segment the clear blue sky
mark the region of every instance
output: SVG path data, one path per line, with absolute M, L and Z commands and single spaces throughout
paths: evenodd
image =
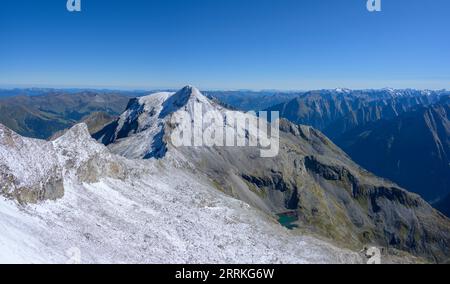
M 310 89 L 344 87 L 355 88 L 408 87 L 437 89 L 450 87 L 450 0 L 382 0 L 382 13 L 368 13 L 365 0 L 82 0 L 82 13 L 68 13 L 65 0 L 0 0 L 0 86 L 100 87 L 142 88 L 175 87 L 190 83 L 204 89 Z

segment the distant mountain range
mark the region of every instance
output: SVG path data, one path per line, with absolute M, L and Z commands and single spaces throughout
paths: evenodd
M 0 122 L 21 135 L 34 138 L 47 139 L 57 132 L 71 127 L 75 124 L 85 119 L 91 114 L 101 112 L 106 115 L 113 116 L 120 114 L 126 106 L 129 99 L 128 94 L 95 92 L 88 91 L 79 93 L 61 92 L 56 92 L 52 90 L 41 90 L 43 93 L 32 95 L 26 90 L 22 92 L 29 95 L 23 95 L 0 98 Z
M 244 111 L 256 111 L 263 110 L 272 106 L 278 104 L 284 103 L 291 100 L 303 92 L 291 92 L 269 91 L 258 91 L 260 92 L 252 91 L 205 91 L 205 96 L 216 99 L 221 102 L 236 109 Z
M 418 193 L 427 200 L 432 201 L 441 199 L 450 193 L 450 103 L 444 103 L 426 107 L 420 106 L 414 110 L 400 114 L 399 116 L 389 120 L 379 120 L 349 131 L 337 138 L 335 142 L 357 162 L 364 167 L 379 175 L 390 179 L 411 191 Z
M 450 92 L 444 91 L 396 90 L 387 89 L 381 90 L 352 91 L 339 89 L 307 92 L 290 101 L 268 108 L 271 111 L 279 111 L 281 116 L 299 124 L 311 125 L 322 131 L 352 157 L 355 161 L 376 174 L 390 179 L 411 191 L 418 193 L 431 202 L 444 198 L 450 191 L 450 178 L 449 155 L 450 151 L 449 136 L 448 108 Z
M 342 90 L 327 90 L 307 92 L 287 102 L 273 106 L 267 109 L 269 111 L 276 111 L 280 112 L 280 116 L 298 124 L 310 125 L 320 130 L 330 138 L 335 139 L 347 131 L 381 119 L 390 119 L 410 110 L 417 106 L 426 106 L 435 103 L 440 100 L 441 95 L 445 94 L 450 95 L 450 93 L 445 92 L 406 90 L 372 90 L 358 91 Z
M 86 93 L 109 94 L 120 94 L 125 96 L 132 97 L 141 96 L 149 93 L 148 91 L 140 90 L 131 91 L 129 90 L 98 89 L 82 88 L 41 88 L 36 87 L 32 88 L 22 88 L 4 89 L 0 88 L 0 98 L 4 97 L 25 96 L 39 96 L 51 94 L 69 94 Z

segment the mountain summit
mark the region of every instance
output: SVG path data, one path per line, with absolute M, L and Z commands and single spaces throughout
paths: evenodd
M 215 108 L 209 100 L 201 94 L 199 90 L 191 86 L 187 86 L 175 93 L 161 92 L 130 100 L 124 113 L 115 121 L 98 132 L 93 135 L 97 140 L 110 147 L 112 151 L 128 158 L 162 158 L 167 150 L 166 145 L 163 138 L 166 132 L 166 127 L 169 121 L 168 117 L 181 109 L 193 112 L 193 107 L 194 103 L 201 103 L 205 110 Z

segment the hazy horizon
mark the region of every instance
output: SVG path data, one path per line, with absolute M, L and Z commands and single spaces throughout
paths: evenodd
M 163 90 L 175 91 L 192 84 L 184 84 L 173 87 L 142 87 L 98 86 L 63 86 L 41 85 L 32 85 L 0 84 L 0 90 L 41 89 L 68 90 L 94 90 L 100 91 L 104 90 L 111 91 L 123 91 L 134 92 L 132 91 L 141 92 Z M 313 91 L 345 89 L 353 91 L 376 90 L 384 90 L 388 89 L 399 90 L 409 90 L 407 89 L 423 91 L 429 90 L 430 91 L 449 91 L 449 88 L 437 88 L 433 89 L 429 88 L 413 88 L 409 87 L 403 88 L 383 87 L 375 88 L 354 88 L 340 87 L 324 88 L 302 89 L 280 89 L 272 88 L 262 89 L 240 88 L 203 88 L 193 85 L 202 91 L 231 91 L 268 92 L 272 91 L 275 92 L 304 92 Z

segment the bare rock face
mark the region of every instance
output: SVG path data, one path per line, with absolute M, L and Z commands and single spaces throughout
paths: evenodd
M 95 156 L 90 159 L 82 166 L 78 169 L 76 173 L 78 180 L 83 182 L 92 183 L 98 182 L 100 178 L 109 177 L 124 180 L 127 175 L 126 169 L 119 162 L 111 161 L 107 159 L 103 159 L 97 156 Z

